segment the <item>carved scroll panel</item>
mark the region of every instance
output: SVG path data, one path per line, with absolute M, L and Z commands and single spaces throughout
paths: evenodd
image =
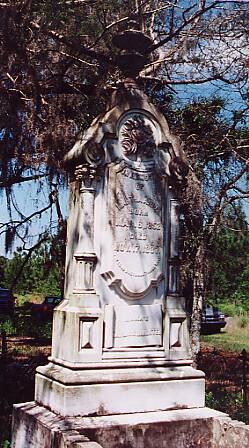
M 141 297 L 152 287 L 157 285 L 163 277 L 164 231 L 163 206 L 163 188 L 153 169 L 135 168 L 123 162 L 111 167 L 109 176 L 108 215 L 112 247 L 108 249 L 112 255 L 108 266 L 103 270 L 102 274 L 109 284 L 114 286 L 129 297 Z

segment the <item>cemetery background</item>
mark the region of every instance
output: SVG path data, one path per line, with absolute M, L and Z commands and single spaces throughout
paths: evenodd
M 11 241 L 11 232 L 7 232 L 7 234 Z M 211 104 L 211 106 L 209 105 L 211 109 L 214 108 L 214 104 Z M 160 96 L 160 95 L 161 93 L 159 89 L 159 98 Z M 222 137 L 223 139 L 224 135 L 223 133 Z M 191 126 L 193 125 L 193 121 L 191 125 Z M 202 109 L 201 111 L 203 113 Z M 200 107 L 202 108 L 202 106 Z M 203 118 L 202 116 L 201 118 Z M 195 106 L 196 108 L 196 105 Z M 234 138 L 234 135 L 233 136 Z M 220 151 L 220 148 L 219 149 Z M 241 188 L 241 185 L 240 186 Z M 243 197 L 243 194 L 242 195 Z

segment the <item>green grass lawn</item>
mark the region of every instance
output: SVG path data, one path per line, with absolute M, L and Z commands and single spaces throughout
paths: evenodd
M 235 317 L 236 318 L 232 318 L 225 328 L 221 333 L 201 336 L 201 340 L 202 344 L 211 348 L 215 348 L 221 350 L 233 352 L 240 352 L 244 349 L 249 352 L 249 327 L 247 326 L 241 329 L 240 323 L 240 319 Z

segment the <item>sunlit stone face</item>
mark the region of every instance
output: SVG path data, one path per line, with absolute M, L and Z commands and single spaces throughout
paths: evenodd
M 118 139 L 121 159 L 109 167 L 107 188 L 108 192 L 108 226 L 111 237 L 111 247 L 108 248 L 111 253 L 109 268 L 103 269 L 102 274 L 106 280 L 129 299 L 144 296 L 152 287 L 156 287 L 164 276 L 163 269 L 165 250 L 165 211 L 163 201 L 166 193 L 164 183 L 156 171 L 155 162 L 155 154 L 157 149 L 158 133 L 155 125 L 147 116 L 140 113 L 133 113 L 123 117 L 118 124 Z
M 124 288 L 128 293 L 141 294 L 147 290 L 153 281 L 157 282 L 162 276 L 163 248 L 163 217 L 162 194 L 162 188 L 160 184 L 157 180 L 153 171 L 153 167 L 134 168 L 125 164 L 123 166 L 115 167 L 111 173 L 111 195 L 109 207 L 110 207 L 111 225 L 113 236 L 113 266 L 116 278 L 121 280 Z

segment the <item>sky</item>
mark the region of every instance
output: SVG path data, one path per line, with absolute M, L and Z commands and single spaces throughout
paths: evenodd
M 233 109 L 237 109 L 242 105 L 240 95 L 223 88 L 220 82 L 209 83 L 190 87 L 182 85 L 177 87 L 179 101 L 184 105 L 191 100 L 203 97 L 209 97 L 220 96 L 225 97 L 227 102 L 225 112 L 227 119 Z M 45 207 L 48 202 L 49 189 L 45 182 L 41 184 L 32 182 L 28 182 L 15 186 L 13 191 L 18 205 L 25 217 L 29 215 L 39 208 Z M 52 224 L 56 222 L 56 212 L 54 206 L 52 212 L 49 211 L 36 218 L 28 228 L 28 235 L 25 239 L 27 247 L 36 241 L 40 233 L 52 222 Z M 64 217 L 67 218 L 67 187 L 61 187 L 59 191 L 60 206 Z M 0 197 L 0 223 L 8 221 L 8 213 L 6 205 L 6 197 L 4 192 Z M 0 235 L 0 255 L 5 255 L 5 237 Z M 249 222 L 249 202 L 247 199 L 243 204 Z M 21 241 L 17 238 L 13 247 L 14 251 L 19 246 Z M 13 218 L 18 220 L 18 215 L 13 212 Z M 6 256 L 11 257 L 11 252 Z M 53 231 L 53 225 L 50 230 Z
M 22 184 L 15 186 L 13 190 L 16 202 L 22 213 L 26 216 L 28 216 L 32 213 L 44 207 L 48 204 L 48 197 L 50 190 L 44 181 L 42 185 L 32 182 L 26 182 Z M 41 215 L 32 220 L 28 228 L 28 234 L 25 238 L 25 242 L 28 247 L 37 241 L 38 235 L 42 232 L 51 224 L 51 232 L 53 232 L 56 227 L 56 219 L 57 217 L 55 208 L 53 205 L 52 209 L 45 212 Z M 10 221 L 6 204 L 7 202 L 5 192 L 0 197 L 0 221 L 1 223 Z M 62 214 L 66 218 L 67 214 L 67 187 L 61 187 L 59 191 L 59 198 Z M 5 249 L 5 236 L 0 234 L 0 255 L 6 256 Z M 15 250 L 23 243 L 17 237 L 13 246 L 13 250 Z M 18 214 L 13 211 L 13 220 L 19 220 Z M 11 257 L 12 253 L 8 253 L 6 257 Z
M 237 65 L 232 63 L 241 53 L 246 59 L 249 55 L 248 44 L 247 40 L 241 35 L 234 39 L 234 35 L 228 33 L 225 39 L 216 39 L 213 35 L 212 40 L 208 39 L 201 42 L 200 51 L 205 47 L 205 55 L 212 60 L 212 66 L 218 70 L 225 67 L 229 67 L 229 72 L 232 76 L 235 69 L 236 75 Z M 227 102 L 224 114 L 228 119 L 234 109 L 239 109 L 242 105 L 241 96 L 228 86 L 218 81 L 195 85 L 177 85 L 178 99 L 183 105 L 191 100 L 203 97 L 209 97 L 220 96 L 226 99 Z M 38 208 L 44 207 L 47 204 L 49 192 L 45 182 L 38 192 L 38 185 L 32 182 L 28 182 L 14 188 L 14 192 L 18 206 L 22 209 L 23 214 L 28 215 Z M 26 242 L 31 244 L 31 239 L 35 240 L 48 224 L 56 219 L 56 214 L 54 209 L 51 216 L 50 211 L 37 218 L 27 231 L 30 236 L 30 240 Z M 203 76 L 208 75 L 208 72 L 204 65 L 184 63 L 180 62 L 179 66 L 174 66 L 174 71 L 181 73 L 183 77 L 191 77 L 191 69 L 198 79 L 200 70 Z M 9 219 L 6 204 L 6 197 L 4 193 L 0 196 L 0 223 L 6 222 Z M 61 188 L 59 192 L 60 198 L 60 203 L 64 217 L 67 217 L 67 188 Z M 0 255 L 4 253 L 4 238 L 0 236 Z M 182 0 L 181 5 L 183 8 L 195 2 Z M 244 205 L 249 221 L 249 204 L 245 201 Z M 237 3 L 248 3 L 248 0 L 242 0 Z M 227 7 L 230 7 L 231 0 L 227 0 Z M 17 248 L 19 244 L 17 240 L 13 248 Z M 248 126 L 249 124 L 249 115 L 248 117 Z M 13 214 L 14 219 L 17 217 Z

